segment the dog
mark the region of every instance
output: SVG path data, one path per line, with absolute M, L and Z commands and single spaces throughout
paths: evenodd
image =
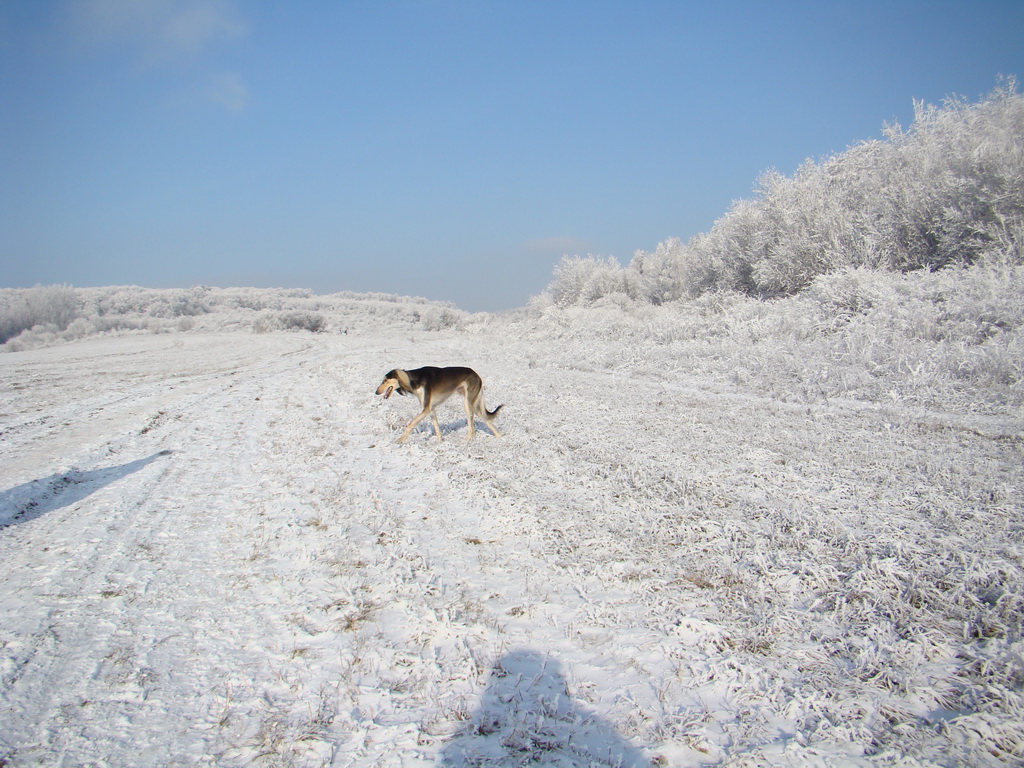
M 412 419 L 397 442 L 404 443 L 418 424 L 429 415 L 440 444 L 441 433 L 435 409 L 457 391 L 463 395 L 468 427 L 467 442 L 475 436 L 474 416 L 479 416 L 496 438 L 501 436 L 492 421 L 504 405 L 500 406 L 489 412 L 484 405 L 482 379 L 474 370 L 464 367 L 436 367 L 428 366 L 411 370 L 393 369 L 386 374 L 375 394 L 389 398 L 394 391 L 403 395 L 409 393 L 417 395 L 422 407 L 421 412 Z

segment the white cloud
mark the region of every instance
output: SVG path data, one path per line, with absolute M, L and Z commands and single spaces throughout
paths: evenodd
M 227 7 L 223 3 L 206 0 L 202 2 L 191 2 L 166 17 L 161 28 L 162 39 L 171 47 L 180 50 L 197 50 L 223 37 L 236 37 L 245 31 L 241 23 L 231 15 Z
M 248 90 L 238 74 L 233 72 L 220 72 L 211 77 L 205 93 L 207 100 L 231 112 L 238 112 L 243 110 L 248 102 Z
M 73 12 L 70 16 L 74 34 L 88 44 L 104 49 L 124 49 L 144 68 L 168 75 L 169 90 L 173 95 L 166 101 L 180 104 L 200 102 L 217 106 L 231 112 L 244 111 L 249 99 L 248 89 L 238 72 L 216 71 L 204 65 L 205 55 L 224 43 L 247 33 L 247 27 L 229 0 L 70 0 Z M 185 84 L 176 81 L 182 75 L 191 82 Z
M 220 40 L 240 36 L 246 32 L 245 25 L 234 12 L 232 6 L 224 0 L 75 0 L 73 15 L 77 31 L 86 39 L 99 44 L 126 43 L 139 48 L 147 59 L 161 60 L 195 56 Z

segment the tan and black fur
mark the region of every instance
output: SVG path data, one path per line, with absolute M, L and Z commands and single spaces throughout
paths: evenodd
M 467 441 L 475 435 L 475 417 L 479 416 L 496 437 L 501 437 L 492 420 L 501 409 L 501 405 L 489 412 L 484 405 L 482 380 L 474 370 L 464 367 L 436 367 L 429 366 L 411 370 L 393 369 L 386 374 L 376 393 L 387 398 L 394 392 L 416 394 L 423 409 L 407 426 L 397 442 L 404 443 L 415 428 L 429 414 L 439 443 L 441 439 L 441 433 L 437 417 L 434 409 L 456 392 L 463 394 L 468 427 Z

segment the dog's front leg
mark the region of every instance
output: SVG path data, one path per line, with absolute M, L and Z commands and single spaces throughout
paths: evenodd
M 415 428 L 427 415 L 432 412 L 428 409 L 424 409 L 421 413 L 416 416 L 408 425 L 403 433 L 397 442 L 402 443 L 406 442 L 411 433 Z

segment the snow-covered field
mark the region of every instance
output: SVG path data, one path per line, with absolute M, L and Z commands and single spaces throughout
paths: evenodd
M 631 359 L 629 341 L 599 354 L 513 319 L 437 331 L 369 323 L 344 333 L 199 332 L 110 336 L 0 355 L 0 682 L 0 766 L 374 766 L 1009 765 L 1024 760 L 1024 589 L 1024 422 L 1013 411 L 983 415 L 829 397 L 788 397 L 644 360 Z M 461 403 L 442 406 L 445 440 L 438 446 L 427 421 L 404 447 L 393 441 L 417 407 L 411 398 L 378 399 L 372 392 L 389 367 L 471 364 L 483 375 L 488 407 L 504 403 L 497 440 L 483 426 L 467 445 Z

